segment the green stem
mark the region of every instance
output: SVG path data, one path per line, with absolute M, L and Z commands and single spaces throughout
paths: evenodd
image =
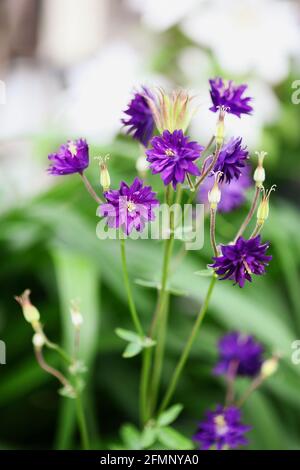
M 125 286 L 127 294 L 130 311 L 134 325 L 138 334 L 144 336 L 144 334 L 142 326 L 137 313 L 130 285 L 126 258 L 125 241 L 122 237 L 120 240 L 121 246 L 121 255 L 123 274 Z
M 194 324 L 192 331 L 188 339 L 177 364 L 165 395 L 158 413 L 161 413 L 168 405 L 174 394 L 178 381 L 189 355 L 192 346 L 196 338 L 197 334 L 205 316 L 209 303 L 216 280 L 216 276 L 214 275 L 211 280 L 206 296 L 199 313 Z
M 85 450 L 89 450 L 90 448 L 89 440 L 86 423 L 83 407 L 82 400 L 79 392 L 78 391 L 76 398 L 76 407 L 77 415 L 78 427 L 80 432 L 82 444 L 82 448 Z
M 218 255 L 218 251 L 215 237 L 215 233 L 216 215 L 216 209 L 212 208 L 210 210 L 210 240 L 214 255 L 216 258 Z
M 148 399 L 149 381 L 151 366 L 152 348 L 146 348 L 143 352 L 143 356 L 141 376 L 140 385 L 140 410 L 141 422 L 142 426 L 145 425 L 150 417 L 150 406 Z
M 244 232 L 251 220 L 254 214 L 257 204 L 260 192 L 260 188 L 258 187 L 256 187 L 251 206 L 249 211 L 245 219 L 235 237 L 234 242 L 235 243 L 238 239 Z

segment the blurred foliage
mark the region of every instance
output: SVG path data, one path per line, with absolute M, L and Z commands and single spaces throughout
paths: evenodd
M 73 402 L 58 396 L 56 381 L 39 369 L 33 356 L 30 327 L 25 322 L 13 297 L 28 287 L 32 290 L 32 301 L 39 307 L 46 332 L 51 339 L 62 342 L 70 351 L 73 341 L 68 307 L 70 298 L 80 298 L 85 321 L 81 341 L 82 354 L 89 367 L 86 401 L 89 425 L 93 431 L 95 448 L 131 446 L 138 438 L 138 414 L 137 399 L 140 364 L 140 356 L 125 361 L 121 356 L 125 343 L 114 334 L 117 327 L 132 329 L 122 280 L 118 241 L 97 239 L 95 231 L 97 222 L 96 207 L 76 176 L 53 179 L 53 186 L 42 194 L 11 209 L 1 208 L 0 254 L 1 260 L 0 336 L 7 344 L 7 366 L 1 366 L 0 399 L 1 419 L 0 448 L 76 448 L 78 444 Z M 300 367 L 291 363 L 291 343 L 300 336 L 300 295 L 299 284 L 300 244 L 299 191 L 300 107 L 290 103 L 292 77 L 276 90 L 282 106 L 280 121 L 275 125 L 264 129 L 263 144 L 273 157 L 266 161 L 268 185 L 277 184 L 278 191 L 271 199 L 271 214 L 264 231 L 264 238 L 270 240 L 273 259 L 265 277 L 257 279 L 242 290 L 228 282 L 220 282 L 215 290 L 206 320 L 191 355 L 176 394 L 175 402 L 185 406 L 175 425 L 179 435 L 191 438 L 205 409 L 224 400 L 224 384 L 222 379 L 212 376 L 211 371 L 216 359 L 216 344 L 219 336 L 234 328 L 253 335 L 266 346 L 266 356 L 278 351 L 282 356 L 279 372 L 248 400 L 244 409 L 244 421 L 254 427 L 249 434 L 251 449 L 300 449 L 300 399 L 299 395 Z M 210 261 L 209 238 L 206 233 L 204 248 L 199 251 L 189 252 L 178 269 L 172 269 L 172 283 L 188 294 L 184 296 L 172 296 L 166 359 L 163 376 L 163 388 L 167 384 L 205 292 L 208 279 L 194 274 Z M 128 241 L 128 260 L 132 279 L 159 281 L 162 257 L 162 244 L 157 240 Z M 120 179 L 131 181 L 135 174 L 135 162 L 139 152 L 138 146 L 129 139 L 120 136 L 110 148 L 91 148 L 91 156 L 111 153 L 110 168 L 113 184 L 117 186 Z M 169 32 L 151 66 L 163 73 L 172 64 L 175 53 L 187 44 L 175 29 Z M 149 325 L 156 298 L 155 290 L 142 285 L 132 284 L 138 308 L 144 325 Z M 223 241 L 230 239 L 247 211 L 246 207 L 242 210 L 218 218 L 217 231 L 218 240 Z M 61 142 L 59 137 L 37 136 L 34 142 L 36 156 L 46 162 L 46 155 Z M 92 160 L 88 173 L 94 185 L 98 185 L 98 164 Z M 148 180 L 161 193 L 160 179 L 149 175 Z M 160 443 L 177 438 L 167 431 Z M 59 365 L 59 359 L 53 354 L 48 354 L 49 362 Z M 175 251 L 180 251 L 180 242 L 175 243 Z M 168 74 L 176 76 L 176 69 L 171 69 Z M 246 385 L 241 379 L 239 386 L 242 390 Z

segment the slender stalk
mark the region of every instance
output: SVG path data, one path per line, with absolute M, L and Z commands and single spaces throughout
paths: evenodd
M 238 408 L 242 406 L 254 391 L 260 386 L 263 381 L 263 379 L 260 374 L 259 376 L 255 378 L 237 403 L 236 405 Z
M 82 448 L 85 450 L 89 450 L 90 448 L 89 439 L 88 435 L 86 422 L 84 412 L 81 396 L 79 392 L 77 392 L 76 399 L 76 408 L 78 425 L 81 437 L 82 444 Z
M 227 379 L 227 389 L 226 394 L 225 405 L 227 406 L 233 403 L 234 399 L 234 384 L 239 363 L 237 360 L 232 360 L 229 365 L 228 371 L 226 379 Z
M 215 237 L 215 233 L 216 215 L 216 209 L 212 208 L 210 210 L 210 240 L 214 255 L 216 258 L 218 255 L 218 251 Z
M 87 177 L 84 173 L 80 173 L 80 176 L 87 190 L 93 199 L 99 204 L 103 202 L 102 200 L 97 194 L 93 188 L 90 182 Z
M 245 219 L 237 233 L 235 238 L 234 240 L 234 244 L 238 239 L 243 233 L 247 227 L 251 220 L 256 209 L 257 204 L 260 192 L 260 188 L 256 187 L 255 193 L 254 195 L 250 209 Z
M 163 399 L 162 403 L 159 409 L 160 414 L 168 405 L 174 394 L 179 379 L 187 360 L 192 346 L 195 340 L 200 327 L 202 323 L 208 308 L 209 303 L 216 280 L 216 276 L 214 275 L 211 280 L 207 293 L 201 308 L 197 317 L 190 335 L 187 341 L 177 364 L 165 395 Z
M 213 143 L 215 139 L 215 136 L 213 135 L 204 149 L 202 153 L 206 152 L 211 146 Z
M 152 348 L 146 348 L 143 352 L 143 356 L 141 376 L 140 385 L 140 410 L 141 422 L 142 426 L 146 424 L 150 417 L 150 404 L 148 398 L 149 382 L 151 367 Z
M 57 378 L 64 387 L 68 387 L 72 388 L 71 384 L 69 382 L 62 373 L 48 364 L 46 362 L 43 355 L 42 350 L 41 348 L 34 348 L 34 350 L 37 361 L 41 368 L 51 375 Z
M 163 264 L 162 271 L 161 286 L 154 321 L 154 329 L 159 323 L 159 332 L 156 345 L 152 379 L 152 410 L 155 410 L 159 389 L 164 353 L 165 340 L 167 323 L 168 307 L 168 303 L 167 282 L 174 241 L 174 216 L 173 212 L 169 212 L 169 222 L 170 236 L 165 241 Z M 166 194 L 166 200 L 171 207 L 172 197 L 171 187 L 167 187 Z
M 57 344 L 52 342 L 45 337 L 45 344 L 48 348 L 56 351 L 66 363 L 70 365 L 73 364 L 74 360 L 67 354 L 63 348 L 62 348 Z
M 195 188 L 196 190 L 205 179 L 213 169 L 218 159 L 220 153 L 221 147 L 222 146 L 218 145 L 216 146 L 216 150 L 211 162 L 209 165 L 200 176 L 195 185 Z
M 137 313 L 132 293 L 131 289 L 130 284 L 127 266 L 126 256 L 125 243 L 125 239 L 121 238 L 120 240 L 121 248 L 121 257 L 123 273 L 124 281 L 125 286 L 128 299 L 128 302 L 133 323 L 138 334 L 144 336 L 144 334 L 142 326 Z
M 258 224 L 257 222 L 256 226 L 251 235 L 250 238 L 253 238 L 257 236 L 260 232 L 262 230 L 263 224 Z

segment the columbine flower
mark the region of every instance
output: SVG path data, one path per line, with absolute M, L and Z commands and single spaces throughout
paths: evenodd
M 132 134 L 133 138 L 137 140 L 146 147 L 147 147 L 150 140 L 153 135 L 155 125 L 152 113 L 148 103 L 148 99 L 154 99 L 149 89 L 143 86 L 141 92 L 136 92 L 133 98 L 130 102 L 127 109 L 124 112 L 130 117 L 126 119 L 122 119 L 123 124 L 128 127 L 128 134 Z
M 166 130 L 165 129 L 162 136 L 154 137 L 151 142 L 152 147 L 150 150 L 146 151 L 147 159 L 150 163 L 150 167 L 153 174 L 161 173 L 161 176 L 165 185 L 167 185 L 172 182 L 173 187 L 175 190 L 178 183 L 183 183 L 185 178 L 186 174 L 199 175 L 200 171 L 193 161 L 199 158 L 200 154 L 203 149 L 197 142 L 189 140 L 189 137 L 184 136 L 182 130 L 176 130 L 172 133 Z
M 224 82 L 222 78 L 217 78 L 209 80 L 211 88 L 210 93 L 213 105 L 210 109 L 211 111 L 216 112 L 222 106 L 226 108 L 227 112 L 235 115 L 241 118 L 241 114 L 249 114 L 254 110 L 248 103 L 253 99 L 249 97 L 243 97 L 244 92 L 247 88 L 247 85 L 240 85 L 238 86 L 233 83 L 233 81 Z
M 223 173 L 220 178 L 220 182 L 225 180 L 229 184 L 234 178 L 237 179 L 241 176 L 241 169 L 245 167 L 246 162 L 248 158 L 249 153 L 246 146 L 242 146 L 242 138 L 232 138 L 225 144 L 224 144 L 220 152 L 218 159 L 214 168 L 215 172 L 219 171 Z
M 241 236 L 234 245 L 221 245 L 222 256 L 212 258 L 216 261 L 211 266 L 220 277 L 221 280 L 227 279 L 231 279 L 238 283 L 240 287 L 244 286 L 246 280 L 252 281 L 251 274 L 261 275 L 265 273 L 265 267 L 272 258 L 272 256 L 268 256 L 265 254 L 269 246 L 269 243 L 261 244 L 261 240 L 260 235 L 255 236 L 257 237 L 246 240 Z
M 68 141 L 67 144 L 61 145 L 57 153 L 50 154 L 48 158 L 51 162 L 48 172 L 53 175 L 66 175 L 76 173 L 81 173 L 88 167 L 89 163 L 89 150 L 88 145 L 85 139 L 80 139 L 73 141 Z
M 171 93 L 167 93 L 162 89 L 157 89 L 155 93 L 151 98 L 151 96 L 147 98 L 148 103 L 153 115 L 154 120 L 158 131 L 162 134 L 165 129 L 173 133 L 177 129 L 181 129 L 184 133 L 189 125 L 197 109 L 196 105 L 192 103 L 193 97 L 188 94 L 185 90 L 175 90 Z
M 155 198 L 156 193 L 152 192 L 152 188 L 149 186 L 143 186 L 143 182 L 136 177 L 133 183 L 130 187 L 125 182 L 121 182 L 119 190 L 111 190 L 104 193 L 107 203 L 100 204 L 98 215 L 106 217 L 108 226 L 112 228 L 121 228 L 128 236 L 134 228 L 138 231 L 143 231 L 146 222 L 154 220 L 155 216 L 154 211 L 155 207 L 159 205 L 159 201 Z
M 219 184 L 219 188 L 221 192 L 221 199 L 218 205 L 218 211 L 226 213 L 231 211 L 241 206 L 246 200 L 245 195 L 246 191 L 251 185 L 250 169 L 248 165 L 242 169 L 241 175 L 238 180 L 234 179 L 229 183 L 221 182 Z M 208 206 L 208 193 L 212 188 L 214 184 L 214 175 L 209 175 L 200 186 L 198 196 L 198 201 Z
M 218 375 L 236 375 L 254 377 L 259 373 L 263 362 L 263 356 L 262 358 L 263 346 L 254 340 L 253 336 L 243 334 L 239 332 L 231 332 L 231 333 L 224 335 L 220 340 L 218 344 L 219 356 L 219 360 L 213 372 Z
M 199 424 L 198 430 L 193 439 L 200 444 L 200 449 L 207 450 L 213 448 L 220 450 L 233 449 L 242 445 L 246 445 L 248 442 L 244 435 L 247 432 L 252 428 L 241 423 L 241 413 L 239 409 L 233 406 L 226 408 L 218 404 L 215 411 L 207 411 L 205 420 Z

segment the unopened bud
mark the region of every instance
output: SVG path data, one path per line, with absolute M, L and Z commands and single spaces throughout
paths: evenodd
M 222 174 L 222 172 L 217 172 L 215 175 L 215 180 L 214 184 L 212 188 L 208 193 L 208 200 L 212 209 L 216 209 L 219 202 L 220 202 L 221 198 L 221 192 L 218 185 L 219 185 L 219 181 Z
M 266 177 L 265 172 L 265 168 L 264 170 L 263 163 L 264 159 L 267 154 L 267 152 L 262 151 L 260 152 L 256 152 L 256 154 L 258 157 L 258 165 L 254 173 L 254 175 L 253 177 L 257 187 L 262 187 Z
M 104 157 L 94 157 L 99 160 L 100 172 L 100 184 L 103 189 L 104 192 L 109 190 L 111 182 L 111 181 L 108 169 L 106 162 L 108 161 L 109 157 L 109 155 L 105 155 Z
M 266 192 L 264 188 L 263 191 L 263 195 L 262 200 L 258 208 L 257 213 L 257 224 L 259 225 L 263 225 L 266 220 L 268 219 L 269 213 L 269 200 L 271 192 L 275 190 L 276 185 L 274 185 L 268 190 Z
M 263 378 L 267 378 L 274 374 L 277 371 L 278 367 L 278 357 L 274 356 L 264 361 L 261 367 L 261 375 Z
M 71 307 L 70 311 L 71 315 L 71 319 L 72 323 L 76 329 L 79 329 L 81 326 L 83 322 L 83 317 L 78 307 L 78 304 L 73 301 L 72 303 L 71 301 Z
M 21 296 L 16 296 L 15 299 L 20 305 L 22 307 L 23 313 L 24 316 L 26 321 L 32 324 L 35 324 L 39 322 L 40 316 L 39 312 L 37 308 L 31 304 L 30 297 L 30 289 L 26 289 Z
M 35 333 L 32 339 L 33 344 L 36 349 L 41 349 L 44 345 L 46 341 L 45 340 L 45 336 L 41 333 Z

